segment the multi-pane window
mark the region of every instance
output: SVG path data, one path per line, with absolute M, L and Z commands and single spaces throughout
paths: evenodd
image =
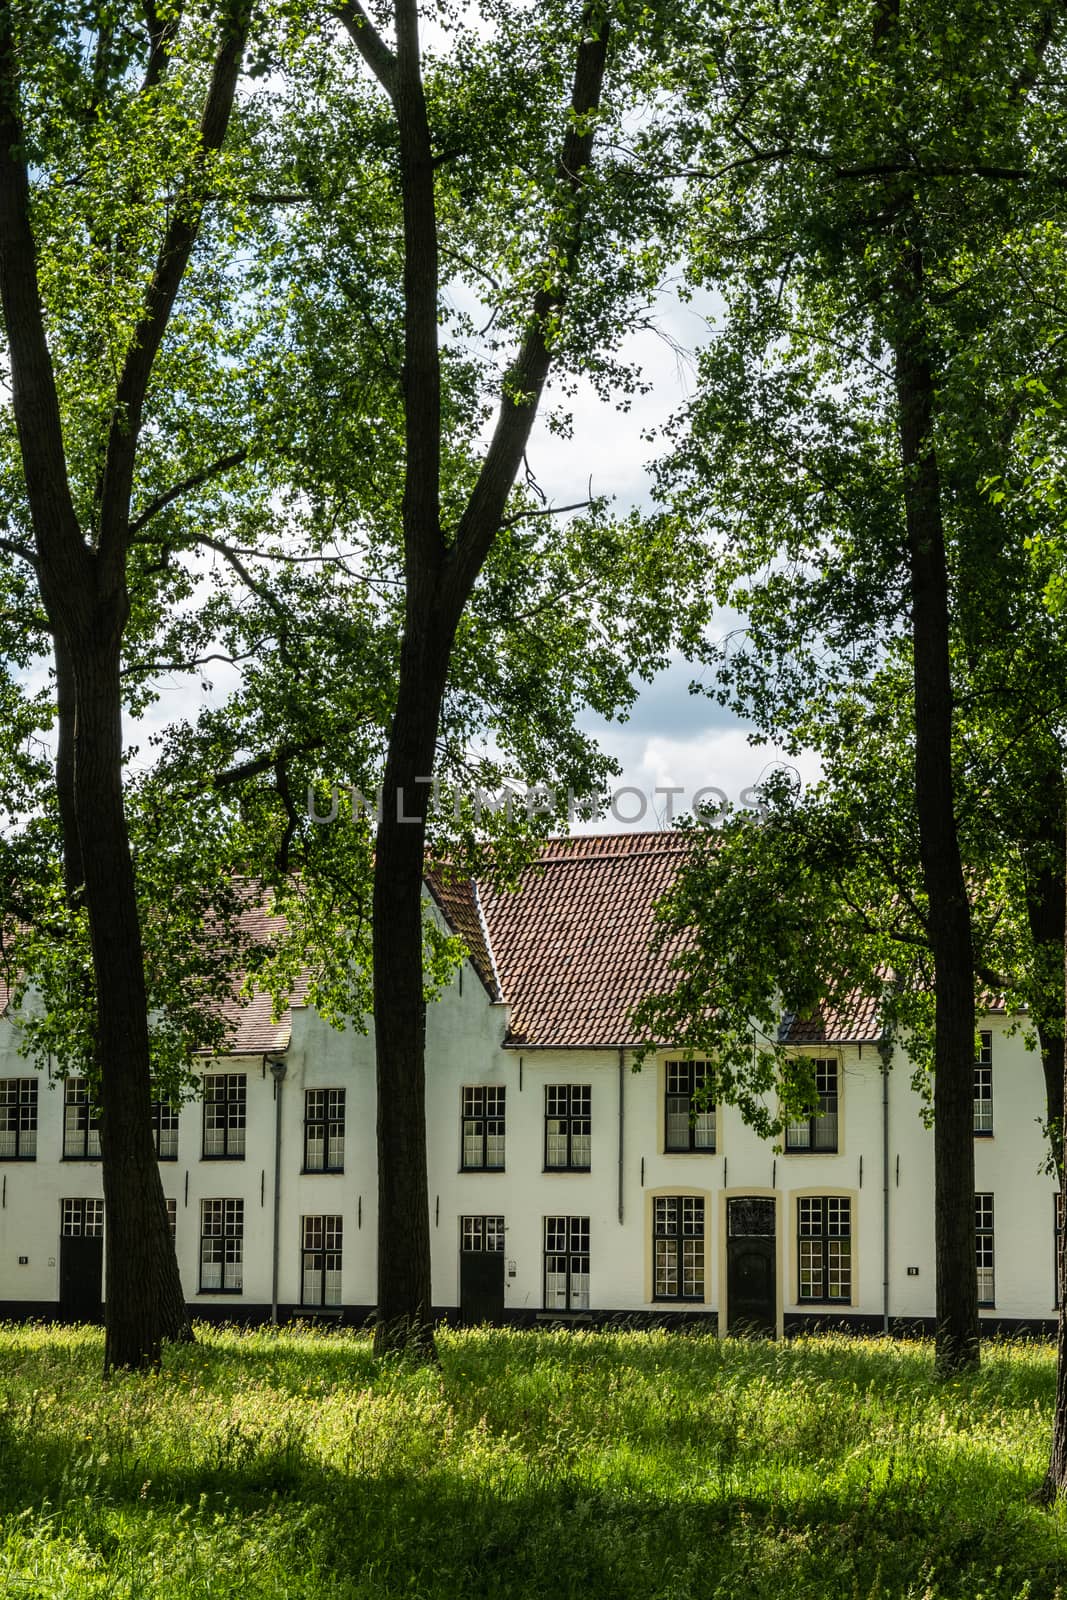
M 832 1059 L 820 1059 L 813 1062 L 818 1111 L 790 1122 L 786 1126 L 785 1149 L 791 1152 L 835 1152 L 838 1147 L 838 1063 Z
M 798 1300 L 805 1301 L 847 1304 L 851 1302 L 852 1256 L 851 1223 L 851 1203 L 849 1198 L 831 1197 L 803 1197 L 798 1199 L 798 1253 L 799 1273 Z
M 87 1080 L 79 1077 L 65 1079 L 64 1093 L 64 1130 L 63 1159 L 100 1159 L 99 1109 L 91 1100 Z
M 665 1064 L 666 1089 L 665 1106 L 665 1148 L 668 1152 L 691 1151 L 714 1152 L 716 1147 L 716 1115 L 713 1100 L 713 1083 L 711 1070 L 706 1063 L 669 1060 Z
M 474 1086 L 462 1088 L 462 1169 L 502 1169 L 504 1165 L 505 1129 L 505 1086 Z
M 989 1136 L 993 1131 L 992 1072 L 992 1033 L 984 1030 L 980 1035 L 980 1049 L 974 1070 L 974 1103 L 973 1130 L 976 1135 Z
M 176 1239 L 176 1229 L 177 1203 L 176 1199 L 167 1197 L 166 1200 L 166 1205 L 169 1229 L 172 1240 Z
M 200 1292 L 240 1293 L 243 1281 L 243 1248 L 244 1202 L 240 1199 L 214 1199 L 201 1201 Z
M 345 1119 L 346 1091 L 342 1089 L 312 1089 L 305 1092 L 304 1157 L 304 1170 L 308 1172 L 342 1172 L 344 1167 Z
M 995 1302 L 994 1261 L 994 1196 L 990 1193 L 975 1194 L 976 1265 L 977 1271 L 977 1294 L 979 1306 L 992 1306 Z
M 204 1158 L 243 1158 L 245 1153 L 246 1111 L 246 1074 L 219 1073 L 204 1076 L 203 1154 Z
M 0 1160 L 35 1160 L 37 1146 L 38 1081 L 34 1078 L 14 1078 L 0 1080 Z
M 705 1203 L 703 1198 L 687 1196 L 654 1197 L 653 1206 L 654 1262 L 654 1299 L 703 1301 L 705 1278 Z
M 461 1249 L 465 1252 L 479 1252 L 502 1253 L 504 1249 L 505 1229 L 503 1216 L 462 1216 L 461 1221 Z
M 302 1240 L 301 1304 L 307 1307 L 340 1306 L 342 1302 L 341 1280 L 343 1230 L 343 1218 L 338 1215 L 319 1215 L 303 1217 Z
M 99 1237 L 103 1236 L 104 1220 L 104 1203 L 102 1199 L 73 1198 L 61 1200 L 61 1236 L 66 1237 Z
M 545 1169 L 590 1170 L 591 1150 L 591 1088 L 583 1085 L 550 1085 L 545 1087 Z
M 168 1101 L 153 1100 L 151 1108 L 154 1144 L 158 1160 L 177 1160 L 179 1116 L 178 1109 Z
M 546 1310 L 577 1311 L 589 1308 L 589 1218 L 550 1215 L 544 1219 L 544 1306 Z

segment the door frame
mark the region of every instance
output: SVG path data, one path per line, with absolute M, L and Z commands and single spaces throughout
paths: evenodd
M 774 1188 L 751 1185 L 734 1185 L 721 1191 L 722 1200 L 719 1227 L 719 1274 L 720 1288 L 718 1322 L 719 1337 L 726 1337 L 729 1313 L 728 1298 L 729 1293 L 728 1274 L 728 1233 L 729 1199 L 749 1197 L 773 1199 L 775 1206 L 775 1236 L 774 1240 L 775 1278 L 775 1338 L 781 1340 L 784 1335 L 783 1265 L 783 1221 L 785 1213 L 783 1192 Z

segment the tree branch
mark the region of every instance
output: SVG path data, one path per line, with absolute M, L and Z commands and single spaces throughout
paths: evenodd
M 358 0 L 343 0 L 334 13 L 345 27 L 364 60 L 391 98 L 395 99 L 398 69 L 396 57 L 379 34 Z
M 220 458 L 199 471 L 178 482 L 169 490 L 151 500 L 140 514 L 129 524 L 128 537 L 132 541 L 150 520 L 184 494 L 204 484 L 243 462 L 248 457 L 248 449 L 243 447 Z

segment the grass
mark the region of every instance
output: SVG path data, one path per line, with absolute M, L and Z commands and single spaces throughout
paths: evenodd
M 0 1327 L 0 1595 L 6 1600 L 381 1600 L 463 1600 L 479 1596 L 598 1600 L 1047 1600 L 1067 1593 L 1067 1514 L 1033 1504 L 1047 1455 L 1054 1384 L 1054 1352 L 1041 1346 L 993 1346 L 979 1375 L 945 1384 L 935 1377 L 929 1346 L 826 1338 L 776 1345 L 652 1333 L 444 1333 L 441 1371 L 375 1358 L 362 1335 L 201 1330 L 197 1346 L 171 1350 L 161 1375 L 100 1381 L 101 1340 L 97 1330 Z

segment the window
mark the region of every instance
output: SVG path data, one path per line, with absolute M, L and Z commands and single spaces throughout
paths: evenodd
M 87 1199 L 76 1198 L 61 1200 L 61 1237 L 102 1237 L 104 1222 L 104 1203 L 102 1199 Z
M 35 1160 L 37 1141 L 37 1102 L 38 1084 L 35 1078 L 0 1080 L 0 1160 Z
M 803 1197 L 798 1199 L 798 1254 L 799 1270 L 798 1301 L 851 1304 L 851 1203 L 848 1198 L 828 1197 Z
M 243 1159 L 245 1151 L 246 1109 L 246 1074 L 222 1074 L 206 1075 L 204 1082 L 203 1156 L 208 1159 L 228 1158 Z
M 591 1090 L 589 1086 L 569 1085 L 552 1085 L 545 1088 L 545 1150 L 544 1161 L 546 1170 L 589 1170 L 591 1153 Z
M 979 1306 L 992 1306 L 995 1302 L 994 1264 L 994 1199 L 991 1193 L 975 1194 L 976 1257 L 978 1300 Z
M 974 1070 L 974 1106 L 973 1130 L 976 1136 L 991 1136 L 993 1131 L 992 1084 L 992 1033 L 984 1030 L 980 1035 L 980 1052 Z
M 176 1226 L 177 1204 L 176 1200 L 172 1198 L 166 1198 L 166 1204 L 169 1228 L 172 1240 L 176 1239 Z
M 342 1172 L 344 1167 L 345 1113 L 345 1089 L 314 1089 L 305 1091 L 304 1166 L 305 1172 Z
M 716 1146 L 716 1114 L 713 1102 L 713 1078 L 707 1063 L 670 1060 L 665 1063 L 666 1083 L 665 1116 L 665 1151 L 672 1152 L 696 1150 L 714 1153 Z
M 462 1169 L 504 1169 L 505 1110 L 505 1086 L 474 1086 L 462 1090 Z
M 700 1196 L 654 1197 L 653 1204 L 654 1264 L 653 1298 L 657 1300 L 682 1300 L 703 1301 L 705 1278 L 704 1242 L 705 1228 L 705 1201 Z
M 461 1219 L 461 1249 L 465 1252 L 479 1252 L 502 1253 L 504 1249 L 505 1226 L 503 1216 L 465 1216 Z
M 343 1229 L 343 1219 L 340 1215 L 304 1216 L 301 1288 L 301 1304 L 307 1307 L 340 1306 L 342 1302 L 341 1291 L 341 1272 Z
M 241 1293 L 243 1279 L 243 1199 L 215 1199 L 201 1201 L 200 1292 Z
M 785 1149 L 789 1152 L 836 1152 L 838 1147 L 838 1066 L 835 1060 L 824 1059 L 813 1062 L 819 1111 L 788 1123 L 786 1129 Z
M 67 1078 L 64 1084 L 64 1134 L 63 1159 L 100 1159 L 99 1110 L 90 1098 L 87 1080 L 83 1078 Z
M 177 1108 L 168 1101 L 153 1100 L 151 1109 L 152 1115 L 153 1137 L 156 1154 L 159 1160 L 177 1160 L 179 1115 Z
M 544 1306 L 546 1310 L 579 1311 L 589 1307 L 589 1218 L 550 1215 L 544 1219 L 545 1254 L 544 1259 Z

